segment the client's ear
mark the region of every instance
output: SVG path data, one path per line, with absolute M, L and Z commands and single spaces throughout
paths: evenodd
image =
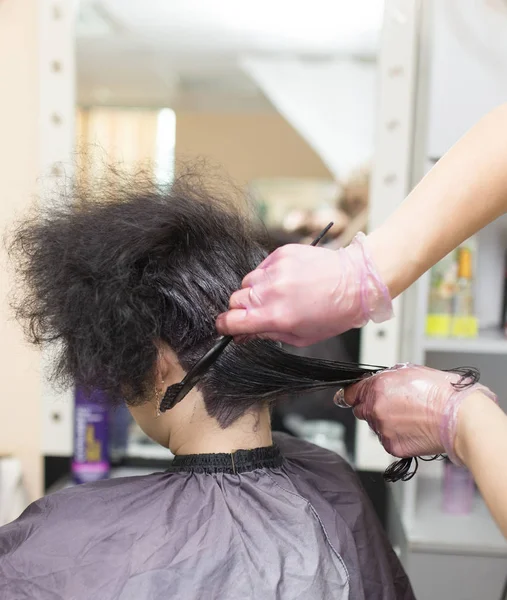
M 162 414 L 158 413 L 158 406 L 168 387 L 181 381 L 186 374 L 180 364 L 176 354 L 168 345 L 161 341 L 156 343 L 158 354 L 157 362 L 154 367 L 153 391 L 143 404 L 129 407 L 130 412 L 136 422 L 149 437 L 164 447 L 170 447 L 172 431 L 181 427 L 181 423 L 188 423 L 195 414 L 196 400 L 200 399 L 204 411 L 204 406 L 199 393 L 193 389 L 187 398 L 172 409 Z
M 155 366 L 155 383 L 157 390 L 162 390 L 162 395 L 166 392 L 167 387 L 182 380 L 186 374 L 180 364 L 176 354 L 165 342 L 159 341 L 155 343 L 158 351 L 157 362 Z
M 182 380 L 185 374 L 174 351 L 162 341 L 157 341 L 156 345 L 158 353 L 157 361 L 154 366 L 153 391 L 146 400 L 144 404 L 128 407 L 134 419 L 144 432 L 152 439 L 163 446 L 169 447 L 171 427 L 172 422 L 176 416 L 174 412 L 169 412 L 159 415 L 158 406 L 167 389 L 167 387 Z

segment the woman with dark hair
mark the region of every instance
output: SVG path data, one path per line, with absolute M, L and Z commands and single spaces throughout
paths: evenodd
M 16 309 L 33 343 L 58 342 L 60 354 L 55 366 L 56 379 L 82 388 L 103 390 L 113 402 L 126 401 L 135 420 L 150 437 L 177 455 L 165 473 L 87 484 L 52 494 L 31 505 L 18 520 L 0 529 L 0 597 L 12 600 L 101 599 L 139 600 L 168 598 L 209 599 L 412 599 L 411 587 L 353 471 L 339 456 L 297 439 L 271 433 L 269 403 L 288 392 L 339 386 L 341 381 L 356 381 L 371 369 L 292 356 L 270 341 L 255 341 L 242 345 L 231 344 L 198 384 L 179 404 L 160 415 L 157 408 L 169 385 L 180 382 L 189 368 L 218 340 L 214 322 L 244 278 L 266 255 L 250 220 L 231 204 L 203 189 L 195 178 L 177 180 L 169 191 L 115 177 L 91 190 L 73 189 L 71 198 L 40 212 L 18 228 L 11 248 L 25 286 Z

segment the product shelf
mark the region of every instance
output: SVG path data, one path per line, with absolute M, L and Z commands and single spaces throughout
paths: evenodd
M 407 543 L 412 550 L 455 554 L 490 555 L 494 556 L 507 557 L 507 541 L 503 536 L 491 516 L 482 498 L 477 492 L 472 513 L 465 515 L 456 515 L 447 513 L 442 510 L 442 478 L 424 477 L 418 477 L 414 514 L 410 519 L 402 518 Z
M 500 329 L 488 329 L 480 331 L 478 336 L 474 338 L 434 338 L 428 337 L 424 338 L 423 344 L 425 352 L 442 352 L 455 353 L 507 355 L 507 338 Z

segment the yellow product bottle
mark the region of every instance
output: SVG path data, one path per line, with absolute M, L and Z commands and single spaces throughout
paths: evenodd
M 454 297 L 453 313 L 451 331 L 451 336 L 465 338 L 476 337 L 478 332 L 478 321 L 475 315 L 474 308 L 473 279 L 473 253 L 471 247 L 463 246 L 458 249 L 458 273 L 456 289 Z
M 453 304 L 453 300 L 455 295 L 457 282 L 457 261 L 456 252 L 452 252 L 433 267 L 430 273 L 430 285 L 428 301 L 428 312 L 426 322 L 426 335 L 430 337 L 448 337 L 451 335 Z

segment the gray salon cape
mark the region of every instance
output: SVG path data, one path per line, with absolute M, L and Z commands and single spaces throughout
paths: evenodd
M 309 600 L 414 599 L 411 587 L 354 472 L 338 455 L 287 435 L 275 435 L 275 446 L 236 453 L 178 457 L 168 472 L 81 485 L 51 494 L 32 504 L 17 520 L 0 529 L 0 599 L 7 600 Z

